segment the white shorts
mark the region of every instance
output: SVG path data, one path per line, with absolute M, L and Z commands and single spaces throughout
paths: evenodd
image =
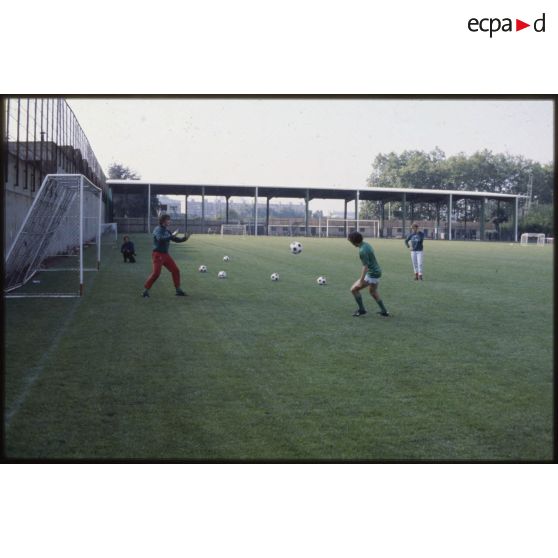
M 365 275 L 364 280 L 367 284 L 379 284 L 380 278 L 372 277 L 368 275 Z

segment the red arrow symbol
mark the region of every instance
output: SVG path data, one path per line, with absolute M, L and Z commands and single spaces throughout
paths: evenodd
M 524 22 L 518 19 L 516 19 L 516 31 L 519 31 L 526 28 L 530 26 L 530 24 Z

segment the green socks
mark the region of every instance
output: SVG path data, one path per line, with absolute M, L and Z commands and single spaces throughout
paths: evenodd
M 378 300 L 376 301 L 378 305 L 383 313 L 387 313 L 387 310 L 384 305 L 382 300 Z
M 363 306 L 362 296 L 359 294 L 361 293 L 358 293 L 354 295 L 354 297 L 358 305 L 360 311 L 365 311 L 364 304 Z

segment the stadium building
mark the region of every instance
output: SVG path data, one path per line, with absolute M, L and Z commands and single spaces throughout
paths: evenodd
M 148 232 L 155 225 L 157 212 L 154 200 L 160 196 L 183 196 L 186 211 L 173 217 L 183 221 L 184 228 L 190 232 L 201 234 L 214 233 L 224 224 L 244 224 L 248 234 L 263 235 L 339 236 L 357 228 L 367 236 L 390 238 L 402 238 L 416 219 L 416 208 L 427 206 L 433 217 L 430 221 L 418 220 L 428 238 L 444 240 L 491 240 L 518 241 L 518 213 L 521 195 L 475 191 L 437 190 L 414 188 L 362 188 L 346 189 L 327 187 L 222 185 L 154 182 L 139 180 L 107 180 L 113 202 L 112 218 L 123 232 Z M 271 217 L 270 199 L 303 199 L 304 209 L 302 218 L 280 219 Z M 313 199 L 340 200 L 344 202 L 343 218 L 312 217 L 309 205 Z M 253 199 L 251 215 L 243 219 L 231 220 L 231 198 Z M 206 198 L 220 199 L 224 208 L 221 218 L 209 217 L 206 211 Z M 365 219 L 360 216 L 360 202 L 374 202 L 378 219 Z M 505 211 L 507 227 L 502 231 L 489 216 L 495 206 Z M 193 215 L 188 208 L 192 201 L 202 209 Z M 398 219 L 391 215 L 391 206 L 396 204 L 399 209 Z M 371 230 L 361 230 L 367 224 Z

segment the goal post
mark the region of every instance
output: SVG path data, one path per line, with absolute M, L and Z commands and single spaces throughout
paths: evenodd
M 117 223 L 101 223 L 101 244 L 104 245 L 117 244 L 118 240 L 118 230 Z
M 379 237 L 379 220 L 353 219 L 342 219 L 328 218 L 326 221 L 326 237 L 342 237 L 347 235 L 351 232 L 356 231 L 360 232 L 364 237 L 373 238 Z
M 531 245 L 536 245 L 543 246 L 546 244 L 545 235 L 544 233 L 523 233 L 520 238 L 520 245 L 524 246 Z
M 247 225 L 239 224 L 221 224 L 221 236 L 228 235 L 232 235 L 247 236 Z
M 5 258 L 5 274 L 4 291 L 7 297 L 75 297 L 84 295 L 84 271 L 96 271 L 100 268 L 102 225 L 102 190 L 82 175 L 58 174 L 45 177 Z M 42 273 L 47 272 L 64 272 L 63 274 Z

